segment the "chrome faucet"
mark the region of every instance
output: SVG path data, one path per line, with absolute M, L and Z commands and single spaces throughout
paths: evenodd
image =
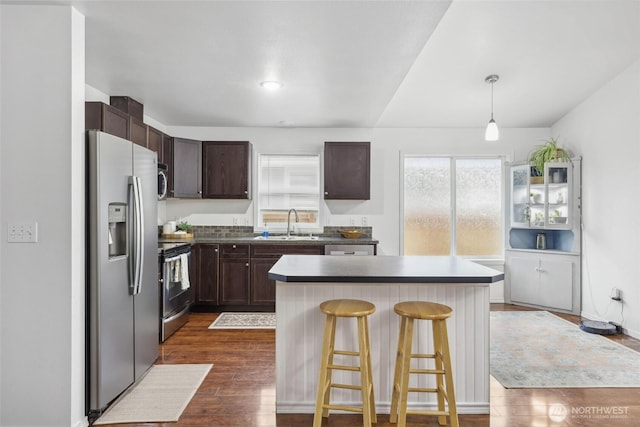
M 287 218 L 287 237 L 290 237 L 291 230 L 290 229 L 290 217 L 292 211 L 295 215 L 295 222 L 299 222 L 299 218 L 296 209 L 292 208 L 288 211 Z

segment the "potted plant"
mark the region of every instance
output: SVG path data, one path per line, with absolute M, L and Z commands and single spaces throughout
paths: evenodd
M 183 231 L 187 233 L 191 233 L 193 229 L 193 226 L 186 221 L 181 221 L 176 224 L 177 231 L 178 230 Z
M 552 160 L 567 161 L 569 157 L 566 150 L 558 146 L 558 142 L 556 138 L 551 138 L 544 141 L 544 144 L 540 145 L 536 150 L 531 153 L 529 160 L 541 176 L 544 172 L 544 164 Z

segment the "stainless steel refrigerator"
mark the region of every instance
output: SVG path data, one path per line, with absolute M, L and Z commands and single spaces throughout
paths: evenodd
M 98 416 L 113 400 L 142 376 L 157 359 L 159 342 L 159 300 L 157 240 L 157 158 L 155 153 L 124 139 L 98 131 L 87 131 L 87 222 L 88 230 L 87 261 L 87 414 L 90 418 Z

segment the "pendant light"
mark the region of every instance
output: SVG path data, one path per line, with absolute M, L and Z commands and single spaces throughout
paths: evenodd
M 499 76 L 494 74 L 486 77 L 485 82 L 491 84 L 491 118 L 487 126 L 485 133 L 485 141 L 497 141 L 499 138 L 499 130 L 497 125 L 493 117 L 493 87 L 494 83 L 498 81 Z

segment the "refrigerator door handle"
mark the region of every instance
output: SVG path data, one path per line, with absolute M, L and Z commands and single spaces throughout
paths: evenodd
M 140 182 L 140 178 L 136 176 L 130 176 L 130 182 L 133 194 L 132 200 L 133 202 L 133 228 L 132 263 L 133 277 L 130 276 L 130 287 L 133 295 L 140 293 L 141 287 L 141 277 L 143 254 L 144 246 L 142 241 L 144 233 L 143 232 L 141 187 Z

